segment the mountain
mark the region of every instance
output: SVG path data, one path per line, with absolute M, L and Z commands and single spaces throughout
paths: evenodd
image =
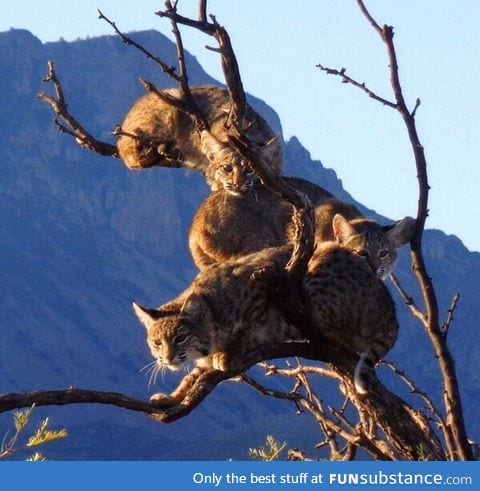
M 122 392 L 145 399 L 154 389 L 147 387 L 148 378 L 139 370 L 150 362 L 144 334 L 131 309 L 132 300 L 155 306 L 183 290 L 196 273 L 186 246 L 186 235 L 194 212 L 208 192 L 202 176 L 179 169 L 154 169 L 135 172 L 127 170 L 119 160 L 100 157 L 79 148 L 71 138 L 54 130 L 51 110 L 35 98 L 37 92 L 52 90 L 42 84 L 48 59 L 54 61 L 72 113 L 99 139 L 114 141 L 110 133 L 142 90 L 137 80 L 142 77 L 164 87 L 170 84 L 153 63 L 112 36 L 71 42 L 42 43 L 26 30 L 12 30 L 0 34 L 0 126 L 4 142 L 0 147 L 0 212 L 1 236 L 0 329 L 0 393 L 75 387 Z M 267 399 L 238 384 L 227 382 L 218 387 L 205 403 L 185 419 L 171 425 L 155 424 L 143 415 L 109 407 L 81 406 L 37 408 L 36 419 L 49 415 L 54 426 L 66 426 L 71 437 L 44 450 L 50 458 L 74 460 L 79 459 L 245 459 L 249 447 L 260 445 L 268 433 L 313 453 L 312 446 L 322 437 L 308 415 L 295 415 L 295 408 L 286 402 Z M 480 431 L 478 402 L 480 357 L 475 329 L 479 313 L 480 254 L 468 252 L 459 239 L 433 230 L 425 234 L 426 257 L 445 313 L 453 294 L 460 290 L 461 300 L 449 337 L 459 372 L 469 430 L 477 439 Z M 403 333 L 391 357 L 429 392 L 434 390 L 438 374 L 425 336 L 396 298 Z M 285 143 L 286 174 L 303 176 L 327 188 L 342 199 L 353 201 L 334 172 L 312 158 L 296 137 Z M 136 40 L 174 65 L 176 53 L 171 42 L 154 31 L 133 33 Z M 201 68 L 194 58 L 186 55 L 192 84 L 216 83 Z M 282 126 L 275 112 L 263 102 L 251 96 L 250 101 L 279 133 Z M 409 291 L 416 292 L 409 270 L 407 250 L 403 252 L 397 273 Z M 0 416 L 0 436 L 11 427 L 11 415 Z M 176 380 L 170 373 L 156 390 L 172 389 Z

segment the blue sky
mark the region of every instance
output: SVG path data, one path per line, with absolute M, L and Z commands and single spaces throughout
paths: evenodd
M 280 114 L 286 139 L 295 134 L 314 157 L 335 170 L 349 192 L 358 200 L 382 214 L 395 219 L 416 214 L 417 200 L 416 172 L 405 129 L 399 115 L 316 68 L 317 63 L 339 68 L 345 67 L 352 77 L 364 82 L 383 97 L 391 99 L 386 53 L 378 37 L 360 13 L 354 0 L 210 0 L 209 9 L 230 32 L 247 91 L 265 100 Z M 430 215 L 427 226 L 458 235 L 469 249 L 480 251 L 480 232 L 476 222 L 478 218 L 480 173 L 476 144 L 480 107 L 480 71 L 478 67 L 480 2 L 473 0 L 366 0 L 366 4 L 379 23 L 393 24 L 403 89 L 412 108 L 417 96 L 423 101 L 417 115 L 418 130 L 426 151 L 431 186 Z M 84 0 L 80 2 L 55 0 L 2 0 L 1 31 L 14 27 L 26 28 L 43 41 L 68 40 L 111 33 L 111 28 L 97 18 L 96 7 L 100 8 L 125 31 L 154 28 L 170 36 L 170 26 L 152 13 L 163 6 L 162 0 Z M 222 79 L 217 56 L 203 47 L 211 41 L 187 29 L 184 36 L 186 47 L 215 78 Z M 195 15 L 197 0 L 179 0 L 188 15 Z

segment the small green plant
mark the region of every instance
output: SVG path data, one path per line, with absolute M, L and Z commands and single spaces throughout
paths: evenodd
M 258 448 L 250 448 L 248 452 L 250 458 L 254 460 L 267 461 L 272 461 L 279 460 L 281 452 L 284 450 L 287 444 L 286 442 L 280 443 L 276 441 L 274 437 L 270 435 L 267 435 L 265 443 L 262 447 Z
M 428 461 L 432 459 L 430 459 L 424 444 L 422 443 L 418 445 L 418 460 L 421 461 Z
M 20 442 L 20 438 L 29 424 L 34 405 L 31 408 L 13 413 L 13 418 L 15 430 L 13 436 L 9 437 L 8 432 L 4 437 L 0 447 L 0 459 L 7 459 L 14 453 L 21 450 L 37 447 L 49 442 L 65 438 L 69 435 L 65 429 L 57 430 L 52 430 L 48 428 L 49 418 L 45 419 L 39 423 L 35 432 L 23 443 Z M 41 454 L 37 452 L 25 460 L 29 461 L 41 461 L 48 460 Z

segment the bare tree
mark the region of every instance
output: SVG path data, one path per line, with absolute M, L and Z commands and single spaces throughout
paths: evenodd
M 384 98 L 348 75 L 345 69 L 340 70 L 319 65 L 320 69 L 358 88 L 377 101 L 399 112 L 405 123 L 413 151 L 419 184 L 419 195 L 416 232 L 411 244 L 412 269 L 422 292 L 423 306 L 419 307 L 402 287 L 396 278 L 392 280 L 414 317 L 420 321 L 432 344 L 442 377 L 443 406 L 441 411 L 402 371 L 389 362 L 384 364 L 406 384 L 411 392 L 421 398 L 425 407 L 423 411 L 416 410 L 408 403 L 390 391 L 372 374 L 368 398 L 356 393 L 352 380 L 357 357 L 325 339 L 301 343 L 279 343 L 261 346 L 246 360 L 240 370 L 223 372 L 211 369 L 189 375 L 190 390 L 182 403 L 172 407 L 160 408 L 122 394 L 75 389 L 0 395 L 0 412 L 31 406 L 94 403 L 107 404 L 148 414 L 156 421 L 169 423 L 185 417 L 203 401 L 221 381 L 233 378 L 248 385 L 265 396 L 293 401 L 299 411 L 312 413 L 325 438 L 318 446 L 327 448 L 331 458 L 354 460 L 358 448 L 362 448 L 378 460 L 421 460 L 474 460 L 466 434 L 461 401 L 454 364 L 447 343 L 447 335 L 458 300 L 454 298 L 448 312 L 447 320 L 441 325 L 435 289 L 424 263 L 421 241 L 428 212 L 428 194 L 429 188 L 425 155 L 416 130 L 415 116 L 420 104 L 420 99 L 409 109 L 402 93 L 393 38 L 393 27 L 386 25 L 381 27 L 371 15 L 362 0 L 357 0 L 360 11 L 379 35 L 387 50 L 393 99 Z M 286 285 L 286 289 L 274 292 L 281 297 L 302 277 L 313 250 L 313 224 L 311 207 L 302 197 L 269 171 L 258 152 L 244 136 L 243 117 L 245 97 L 238 68 L 228 34 L 213 16 L 207 21 L 206 0 L 200 0 L 198 21 L 184 17 L 177 12 L 177 5 L 167 0 L 165 10 L 157 13 L 171 21 L 177 47 L 179 73 L 119 31 L 116 26 L 100 12 L 100 17 L 108 21 L 126 44 L 134 46 L 156 62 L 160 68 L 179 84 L 182 90 L 182 98 L 166 100 L 191 117 L 198 129 L 207 128 L 209 124 L 196 105 L 189 86 L 179 25 L 193 27 L 216 39 L 231 100 L 230 112 L 226 121 L 231 146 L 249 161 L 264 183 L 293 204 L 297 232 L 294 252 L 285 272 L 259 271 L 258 280 Z M 54 120 L 60 130 L 74 136 L 79 145 L 103 155 L 117 156 L 115 146 L 98 141 L 69 113 L 61 84 L 55 73 L 53 64 L 49 64 L 49 70 L 46 80 L 54 84 L 56 97 L 40 94 L 40 98 L 49 104 L 64 123 Z M 337 382 L 344 401 L 340 408 L 330 407 L 318 395 L 313 382 L 317 377 L 332 379 Z M 292 388 L 288 391 L 275 390 L 244 372 L 260 361 L 267 377 L 282 377 L 292 380 Z M 264 361 L 287 357 L 297 357 L 322 362 L 311 366 L 299 360 L 282 368 Z M 165 97 L 152 83 L 144 82 L 146 89 L 160 97 Z M 285 276 L 280 283 L 272 274 Z

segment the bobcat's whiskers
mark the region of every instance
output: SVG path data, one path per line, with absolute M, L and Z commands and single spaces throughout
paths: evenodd
M 156 384 L 159 374 L 160 374 L 163 382 L 166 368 L 164 364 L 159 364 L 157 360 L 153 360 L 155 361 L 149 363 L 143 367 L 140 371 L 145 371 L 145 375 L 149 375 L 148 385 L 146 386 L 149 388 Z

